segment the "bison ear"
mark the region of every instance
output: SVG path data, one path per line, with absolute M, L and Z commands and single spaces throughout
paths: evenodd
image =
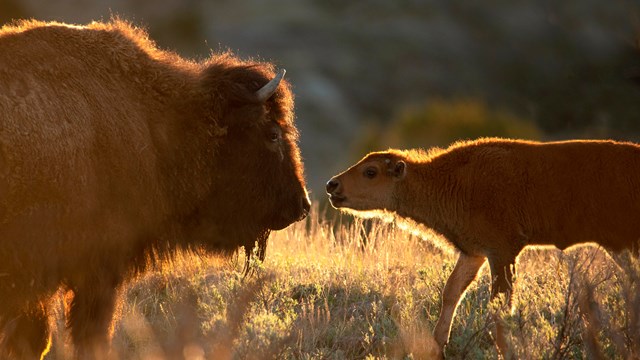
M 406 164 L 404 161 L 400 160 L 395 164 L 394 169 L 394 176 L 399 179 L 403 179 L 405 177 L 406 173 Z

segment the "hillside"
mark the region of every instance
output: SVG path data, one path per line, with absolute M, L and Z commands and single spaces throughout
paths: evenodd
M 483 5 L 460 1 L 327 1 L 291 0 L 234 2 L 197 0 L 152 2 L 55 0 L 44 3 L 34 0 L 3 0 L 0 4 L 0 20 L 25 17 L 80 23 L 108 18 L 115 14 L 147 28 L 160 45 L 188 57 L 206 57 L 210 50 L 231 49 L 243 55 L 272 60 L 288 70 L 287 77 L 293 82 L 297 100 L 297 116 L 302 135 L 301 144 L 312 189 L 321 197 L 322 185 L 334 172 L 361 155 L 354 146 L 373 123 L 380 133 L 408 107 L 438 99 L 474 99 L 493 109 L 501 109 L 533 122 L 543 131 L 544 137 L 605 137 L 637 139 L 640 132 L 640 89 L 628 77 L 639 72 L 640 62 L 636 41 L 640 4 L 636 1 L 573 0 L 556 3 L 499 0 Z

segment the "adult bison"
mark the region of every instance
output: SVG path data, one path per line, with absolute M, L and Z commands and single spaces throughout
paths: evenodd
M 498 139 L 482 140 L 456 143 L 446 150 L 435 149 L 429 152 L 418 150 L 394 150 L 372 153 L 350 168 L 327 183 L 327 191 L 333 206 L 360 214 L 366 213 L 385 217 L 394 216 L 415 226 L 431 228 L 443 236 L 461 253 L 444 289 L 441 313 L 434 330 L 435 341 L 443 348 L 448 341 L 452 319 L 459 301 L 487 258 L 493 279 L 492 297 L 506 292 L 509 304 L 516 258 L 526 245 L 552 245 L 562 249 L 584 242 L 595 242 L 616 253 L 629 248 L 637 255 L 640 233 L 640 145 L 607 141 L 572 141 L 544 143 Z M 504 355 L 508 355 L 508 347 L 499 321 L 496 328 L 498 347 Z
M 271 64 L 241 60 L 230 54 L 215 55 L 202 62 L 192 62 L 156 48 L 144 32 L 120 21 L 79 26 L 30 21 L 1 28 L 0 37 L 0 357 L 31 358 L 45 353 L 49 343 L 47 301 L 61 285 L 73 294 L 66 318 L 78 357 L 96 357 L 107 349 L 117 288 L 127 277 L 144 268 L 150 258 L 165 258 L 178 248 L 200 248 L 215 252 L 231 252 L 242 246 L 250 253 L 256 242 L 263 257 L 268 234 L 305 217 L 310 207 L 305 187 L 293 116 L 293 98 L 282 72 L 276 75 Z

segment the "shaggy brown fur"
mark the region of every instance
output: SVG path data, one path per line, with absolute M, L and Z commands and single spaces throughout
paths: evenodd
M 264 103 L 256 100 L 255 92 L 275 76 L 272 64 L 241 60 L 230 54 L 215 55 L 203 62 L 192 62 L 156 48 L 144 32 L 120 21 L 78 27 L 55 23 L 23 22 L 0 29 L 0 357 L 32 358 L 41 355 L 48 346 L 47 301 L 61 285 L 73 293 L 67 320 L 79 358 L 106 355 L 117 288 L 130 275 L 145 268 L 149 256 L 165 258 L 176 248 L 203 248 L 208 251 L 231 252 L 242 246 L 250 251 L 258 241 L 262 258 L 270 229 L 280 229 L 305 216 L 309 208 L 293 117 L 293 100 L 289 85 L 283 80 L 274 95 Z
M 552 245 L 562 249 L 581 243 L 594 242 L 613 252 L 631 249 L 637 254 L 640 237 L 640 145 L 607 141 L 573 141 L 544 143 L 497 139 L 482 140 L 456 143 L 446 150 L 433 150 L 429 153 L 419 150 L 392 150 L 370 154 L 353 166 L 327 183 L 327 191 L 334 206 L 361 214 L 395 217 L 437 231 L 460 252 L 460 257 L 444 289 L 442 311 L 434 332 L 436 340 L 442 347 L 447 343 L 453 318 L 458 302 L 484 262 L 488 258 L 493 279 L 492 296 L 510 292 L 516 258 L 526 245 Z M 504 354 L 508 350 L 499 324 L 497 330 L 498 345 Z

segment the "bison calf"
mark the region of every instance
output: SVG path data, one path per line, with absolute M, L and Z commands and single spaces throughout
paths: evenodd
M 169 257 L 175 249 L 194 248 L 227 253 L 244 246 L 249 254 L 256 243 L 263 258 L 268 234 L 305 217 L 310 207 L 305 187 L 293 113 L 293 96 L 281 70 L 277 75 L 271 64 L 238 59 L 230 54 L 214 55 L 199 63 L 156 48 L 144 32 L 120 21 L 79 26 L 30 21 L 0 28 L 0 358 L 36 358 L 46 352 L 49 342 L 47 302 L 60 286 L 70 292 L 67 322 L 79 358 L 92 358 L 106 355 L 117 289 L 123 281 L 144 268 L 150 259 Z
M 475 141 L 456 143 L 446 150 L 392 150 L 368 154 L 362 160 L 328 182 L 326 188 L 333 206 L 360 214 L 390 216 L 435 230 L 461 253 L 444 289 L 441 314 L 434 330 L 435 341 L 442 347 L 447 343 L 453 318 L 458 302 L 484 262 L 488 259 L 493 280 L 492 297 L 505 292 L 510 305 L 510 292 L 514 266 L 518 255 L 527 245 L 552 245 L 562 249 L 581 243 L 594 242 L 613 252 L 630 249 L 637 253 L 640 236 L 640 145 L 610 141 L 572 141 L 543 143 L 500 139 L 482 139 Z M 498 346 L 503 354 L 509 352 L 499 322 L 496 330 Z

